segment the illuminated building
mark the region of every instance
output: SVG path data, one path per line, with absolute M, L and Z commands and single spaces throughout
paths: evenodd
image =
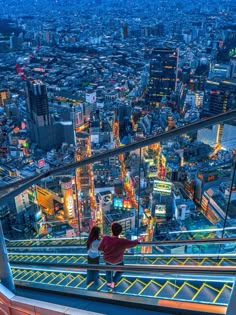
M 63 199 L 55 192 L 54 192 L 51 190 L 43 188 L 37 185 L 36 186 L 36 196 L 37 204 L 41 207 L 43 208 L 44 212 L 50 216 L 55 214 L 57 210 L 58 210 L 56 205 L 60 205 L 63 203 Z
M 103 210 L 104 211 L 109 210 L 112 203 L 112 195 L 111 191 L 102 191 L 97 194 L 97 196 L 98 200 Z
M 4 106 L 5 105 L 5 101 L 9 98 L 9 91 L 4 89 L 5 90 L 0 90 L 0 106 Z
M 193 107 L 202 108 L 204 99 L 204 92 L 200 91 L 193 91 L 189 90 L 186 95 L 185 101 L 184 104 L 185 104 L 184 107 L 185 109 L 190 108 L 195 108 Z
M 208 93 L 207 92 L 208 110 L 211 115 L 221 114 L 219 113 L 225 112 L 231 109 L 234 109 L 236 105 L 236 82 L 233 80 L 210 80 L 206 81 Z
M 230 171 L 228 170 L 223 171 L 225 172 L 220 173 L 217 169 L 212 171 L 212 170 L 201 172 L 200 171 L 195 179 L 195 200 L 198 202 L 202 202 L 202 199 L 204 192 L 208 189 L 216 186 L 219 185 L 219 180 L 223 183 L 227 182 L 230 175 Z
M 65 177 L 61 179 L 61 188 L 63 196 L 64 202 L 64 215 L 65 219 L 75 218 L 75 211 L 73 195 L 72 182 L 71 178 L 69 177 Z
M 172 208 L 172 198 L 173 200 L 172 191 L 172 183 L 170 182 L 158 180 L 154 180 L 153 191 L 151 200 L 152 216 L 156 218 L 158 222 L 158 220 L 166 220 L 171 219 L 173 215 Z
M 230 76 L 230 65 L 226 64 L 213 64 L 215 65 L 211 65 L 209 76 L 211 78 L 217 77 L 221 77 L 223 79 L 229 78 Z
M 111 209 L 106 211 L 103 205 L 104 223 L 106 232 L 109 233 L 110 231 L 110 227 L 112 222 L 117 222 L 121 224 L 123 228 L 123 233 L 130 232 L 134 227 L 135 229 L 135 216 L 136 210 L 132 207 L 132 203 L 130 199 L 126 198 L 122 198 L 117 197 L 113 198 L 112 205 L 110 204 Z M 105 192 L 103 193 L 106 199 L 109 195 L 110 192 Z M 108 202 L 110 202 L 110 199 L 108 198 Z
M 229 196 L 229 192 L 230 182 L 226 181 L 220 184 L 220 185 L 216 183 L 209 188 L 205 190 L 202 196 L 201 205 L 204 212 L 206 216 L 211 222 L 215 224 L 220 221 L 223 217 L 224 219 L 226 215 L 226 207 L 228 200 Z M 231 199 L 229 207 L 228 217 L 231 219 L 235 219 L 235 209 L 233 205 L 233 201 L 235 201 L 236 197 L 236 192 L 234 188 L 231 193 Z
M 178 58 L 178 50 L 161 48 L 154 48 L 151 53 L 150 70 L 150 76 L 148 92 L 147 96 L 147 100 L 150 105 L 159 107 L 161 100 L 165 97 L 169 97 L 172 93 L 176 91 L 177 78 Z

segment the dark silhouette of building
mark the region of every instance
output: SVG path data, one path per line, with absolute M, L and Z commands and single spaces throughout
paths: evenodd
M 225 80 L 220 82 L 216 82 L 215 86 L 209 91 L 207 96 L 208 102 L 208 109 L 210 114 L 213 115 L 219 114 L 227 111 L 236 107 L 236 82 L 229 80 Z
M 126 39 L 128 38 L 128 25 L 127 24 L 123 26 L 123 38 Z
M 124 136 L 128 136 L 131 129 L 131 122 L 130 124 L 131 118 L 131 106 L 127 104 L 119 104 L 117 110 L 118 111 L 117 116 L 119 122 L 119 126 L 120 138 L 123 138 Z
M 150 105 L 154 106 L 159 107 L 162 99 L 170 96 L 176 89 L 177 78 L 178 56 L 178 50 L 173 49 L 161 48 L 154 48 L 151 53 L 150 69 L 150 73 L 149 86 L 147 96 L 147 101 Z
M 49 150 L 55 146 L 55 139 L 53 127 L 49 111 L 47 92 L 46 86 L 41 80 L 29 79 L 26 83 L 27 104 L 29 124 L 31 136 L 32 141 L 38 144 L 39 147 L 44 150 Z
M 73 125 L 71 119 L 67 121 L 60 119 L 60 121 L 54 121 L 51 116 L 49 111 L 49 107 L 46 86 L 41 80 L 29 79 L 26 83 L 27 105 L 28 119 L 30 130 L 31 138 L 32 142 L 35 142 L 42 149 L 47 151 L 55 148 L 60 147 L 63 142 L 74 143 L 73 129 Z
M 49 105 L 48 104 L 47 90 L 45 84 L 40 80 L 29 79 L 26 84 L 27 85 L 26 94 L 27 92 L 27 97 L 28 113 L 29 111 L 31 121 L 39 127 L 43 126 L 47 126 L 50 125 Z

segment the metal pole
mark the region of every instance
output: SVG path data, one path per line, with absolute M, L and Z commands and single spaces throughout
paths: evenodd
M 236 162 L 234 159 L 233 166 L 234 167 L 233 170 L 232 179 L 230 187 L 230 191 L 229 195 L 226 209 L 225 213 L 225 217 L 222 233 L 222 237 L 220 238 L 224 238 L 225 234 L 225 230 L 227 223 L 227 219 L 230 207 L 230 205 L 232 194 L 234 184 L 236 176 Z
M 142 148 L 140 148 L 139 157 L 139 174 L 138 189 L 138 206 L 137 221 L 137 238 L 139 235 L 139 229 L 140 213 L 140 192 L 141 188 L 140 190 L 141 182 L 141 169 L 142 153 Z
M 9 262 L 8 257 L 7 250 L 6 246 L 3 232 L 2 227 L 1 220 L 0 222 L 0 279 L 2 284 L 8 289 L 13 292 L 15 292 L 15 287 L 13 279 L 13 277 Z
M 80 240 L 81 240 L 81 236 L 80 219 L 80 204 L 78 199 L 78 195 L 77 178 L 77 168 L 75 168 L 75 184 L 76 202 L 77 213 L 78 223 L 78 228 Z M 73 124 L 74 142 L 74 151 L 75 149 L 74 156 L 74 161 L 77 162 L 77 144 L 76 131 L 75 118 L 76 120 L 75 112 L 76 110 L 74 105 L 73 108 Z

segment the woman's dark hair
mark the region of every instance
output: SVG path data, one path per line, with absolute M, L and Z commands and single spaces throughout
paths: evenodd
M 118 223 L 113 223 L 111 227 L 112 233 L 114 236 L 119 236 L 121 234 L 122 230 L 122 226 Z
M 87 249 L 89 249 L 93 241 L 98 240 L 100 235 L 100 228 L 98 226 L 94 226 L 91 230 L 89 236 L 88 235 L 87 245 Z

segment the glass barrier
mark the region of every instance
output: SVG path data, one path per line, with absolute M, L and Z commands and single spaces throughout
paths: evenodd
M 59 243 L 53 240 L 55 246 L 61 243 L 64 238 L 68 239 L 67 246 L 71 245 L 69 239 L 76 238 L 79 244 L 84 244 L 92 226 L 99 225 L 103 235 L 110 234 L 112 222 L 119 222 L 123 228 L 122 235 L 132 240 L 142 235 L 145 241 L 188 240 L 196 239 L 227 238 L 235 237 L 236 233 L 235 149 L 236 143 L 235 120 L 231 120 L 214 125 L 167 139 L 151 145 L 117 155 L 113 155 L 100 161 L 72 170 L 62 172 L 58 175 L 52 175 L 42 179 L 13 198 L 0 205 L 0 216 L 6 240 L 43 240 L 58 239 Z M 87 128 L 85 132 L 76 131 L 76 142 L 75 161 L 81 161 L 102 152 L 108 152 L 113 148 L 118 148 L 138 140 L 137 135 L 126 139 L 119 127 L 119 123 L 115 120 L 109 131 L 104 137 L 104 145 L 97 145 L 93 128 Z M 174 121 L 169 121 L 166 130 L 178 130 L 177 126 Z M 146 253 L 152 253 L 152 247 L 145 246 Z M 198 252 L 198 244 L 191 250 Z M 106 144 L 110 138 L 110 146 Z M 202 246 L 200 251 L 205 252 Z
M 86 271 L 67 271 L 68 268 L 74 268 L 87 263 L 86 249 L 85 245 L 91 228 L 95 225 L 100 227 L 102 235 L 110 235 L 112 222 L 119 222 L 122 226 L 122 236 L 132 240 L 142 236 L 145 243 L 126 251 L 124 261 L 126 265 L 174 266 L 195 267 L 235 267 L 236 240 L 230 240 L 226 243 L 220 242 L 222 238 L 235 238 L 236 221 L 235 212 L 235 156 L 236 132 L 234 132 L 235 121 L 233 120 L 166 139 L 148 146 L 115 155 L 111 155 L 92 164 L 87 164 L 74 170 L 63 170 L 58 174 L 42 178 L 15 196 L 1 203 L 0 215 L 8 249 L 11 267 L 15 283 L 33 286 L 46 285 L 56 291 L 62 288 L 89 290 L 99 292 L 107 292 L 105 273 L 101 271 L 99 287 L 86 284 Z M 221 305 L 227 305 L 234 278 L 208 276 L 196 274 L 186 275 L 173 270 L 169 274 L 153 272 L 148 269 L 137 273 L 127 271 L 116 289 L 118 294 L 137 295 L 143 298 L 158 298 Z M 95 156 L 103 150 L 108 153 L 112 147 L 97 147 L 91 130 L 76 133 L 77 148 L 74 160 L 79 161 Z M 113 141 L 113 148 L 123 148 L 123 136 L 116 121 L 112 126 L 109 136 Z M 185 244 L 190 240 L 200 240 L 205 242 Z M 212 237 L 220 241 L 211 242 Z M 206 302 L 205 296 L 210 297 Z
M 141 190 L 143 195 L 142 204 L 143 219 L 140 223 L 140 229 L 146 229 L 147 240 L 170 240 L 205 239 L 231 237 L 235 237 L 235 185 L 236 181 L 235 174 L 235 136 L 232 131 L 234 121 L 215 125 L 208 128 L 200 129 L 190 134 L 185 134 L 143 149 L 143 159 L 145 163 L 145 171 L 146 188 Z
M 149 244 L 143 243 L 126 251 L 124 257 L 125 264 L 139 264 L 162 265 L 186 265 L 230 266 L 236 265 L 236 241 L 221 242 L 219 241 L 211 242 L 213 241 L 194 243 L 187 243 L 183 241 L 176 244 L 172 243 L 157 243 Z M 43 240 L 33 242 L 31 241 L 22 241 L 20 246 L 18 240 L 16 245 L 15 242 L 7 243 L 8 247 L 8 256 L 11 265 L 23 266 L 28 265 L 34 265 L 71 266 L 71 267 L 87 263 L 87 251 L 85 246 L 77 245 L 77 239 L 63 239 L 60 244 L 57 239 L 56 245 L 51 244 L 52 240 Z M 103 255 L 101 255 L 101 260 L 103 263 Z

